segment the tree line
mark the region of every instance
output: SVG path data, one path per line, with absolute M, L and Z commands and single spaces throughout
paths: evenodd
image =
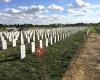
M 54 24 L 44 25 L 40 25 L 26 24 L 8 24 L 10 25 L 6 24 L 0 24 L 0 28 L 4 29 L 8 27 L 10 28 L 14 27 L 19 28 L 33 28 L 37 27 L 44 28 L 44 27 L 49 28 L 55 28 L 58 27 L 56 28 L 61 27 L 68 27 L 66 26 L 70 27 L 69 26 L 75 27 L 73 26 L 87 26 L 85 27 L 90 26 L 97 26 L 95 27 L 100 26 L 100 23 L 94 23 L 96 24 L 92 23 L 87 24 L 83 23 L 77 23 L 75 24 Z

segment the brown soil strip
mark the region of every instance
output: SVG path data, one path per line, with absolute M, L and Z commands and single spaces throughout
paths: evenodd
M 63 80 L 100 80 L 100 35 L 97 33 L 91 33 L 88 37 L 84 44 L 79 50 L 78 52 L 78 56 L 75 57 L 75 58 L 71 63 L 68 70 L 67 70 L 62 79 Z

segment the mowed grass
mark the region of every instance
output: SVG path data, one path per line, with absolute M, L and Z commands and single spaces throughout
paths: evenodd
M 20 46 L 17 46 L 17 48 L 10 48 L 4 51 L 0 51 L 0 80 L 61 80 L 62 77 L 64 73 L 67 69 L 68 66 L 70 62 L 73 58 L 75 55 L 76 51 L 80 44 L 83 40 L 83 38 L 84 32 L 78 32 L 78 33 L 71 36 L 59 42 L 52 45 L 50 45 L 46 48 L 45 49 L 45 54 L 41 57 L 37 57 L 36 55 L 32 54 L 30 50 L 27 49 L 26 52 L 27 50 L 27 56 L 24 60 L 20 60 Z
M 89 32 L 95 33 L 96 31 L 95 27 L 91 27 L 91 31 Z

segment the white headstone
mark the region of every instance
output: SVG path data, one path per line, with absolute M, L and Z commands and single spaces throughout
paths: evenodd
M 22 31 L 21 32 L 21 45 L 25 44 L 24 43 L 24 39 Z
M 9 34 L 9 41 L 12 41 L 12 38 Z
M 60 39 L 59 38 L 59 33 L 57 36 L 58 43 Z
M 66 39 L 67 35 L 65 32 L 65 37 Z
M 68 32 L 68 38 L 70 36 L 70 32 Z
M 62 40 L 62 34 L 60 34 L 60 40 Z
M 40 35 L 38 33 L 37 35 L 37 40 L 39 40 L 40 39 Z
M 13 47 L 16 47 L 16 39 L 13 39 Z
M 1 35 L 1 39 L 2 41 L 5 40 L 3 35 L 2 37 Z
M 31 49 L 33 54 L 35 51 L 35 42 L 32 42 L 31 45 Z
M 25 45 L 24 44 L 20 46 L 21 52 L 21 59 L 24 59 L 26 56 Z
M 3 50 L 7 49 L 7 44 L 6 40 L 3 40 L 2 43 L 2 48 Z
M 33 41 L 35 41 L 35 35 L 33 35 Z
M 30 43 L 30 37 L 28 35 L 27 41 L 28 39 L 28 43 Z
M 49 31 L 47 34 L 47 35 L 49 39 L 49 33 L 50 35 Z
M 41 37 L 43 39 L 44 34 L 42 32 Z
M 51 46 L 53 43 L 53 39 L 54 38 L 50 37 L 50 42 Z
M 56 43 L 56 36 L 54 36 L 54 43 Z
M 53 37 L 55 34 L 55 32 L 53 32 Z
M 25 35 L 27 39 L 28 37 L 27 33 L 26 32 Z
M 64 32 L 63 34 L 63 40 L 65 37 Z
M 48 38 L 46 38 L 46 47 L 48 47 Z
M 45 39 L 47 37 L 47 33 L 45 31 Z
M 40 40 L 40 48 L 43 48 L 43 42 L 44 41 Z

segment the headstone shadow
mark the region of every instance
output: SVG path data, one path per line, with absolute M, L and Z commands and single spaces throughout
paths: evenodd
M 0 64 L 3 63 L 10 62 L 20 59 L 20 54 L 16 53 L 18 54 L 12 54 L 8 56 L 5 56 L 6 59 L 2 59 L 0 60 Z

